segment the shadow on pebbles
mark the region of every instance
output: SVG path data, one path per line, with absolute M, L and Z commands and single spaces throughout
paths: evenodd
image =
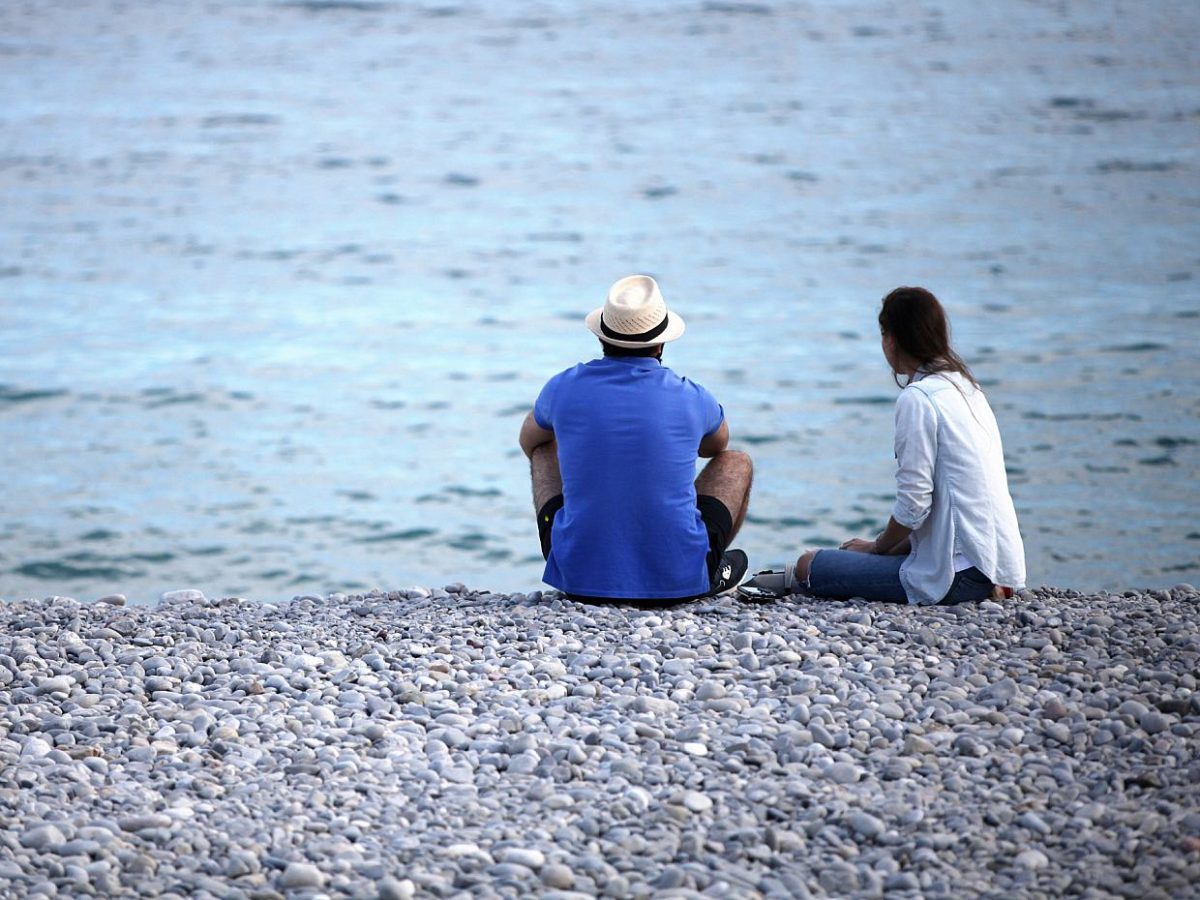
M 172 591 L 155 607 L 126 606 L 119 595 L 88 605 L 66 598 L 0 603 L 0 877 L 14 897 L 134 894 L 186 897 L 415 896 L 923 896 L 1109 894 L 1144 897 L 1181 895 L 1200 882 L 1200 722 L 1198 601 L 1195 589 L 1091 595 L 1044 587 L 1009 603 L 924 609 L 794 599 L 749 606 L 728 597 L 666 610 L 581 606 L 553 594 L 501 595 L 450 587 L 309 598 L 274 604 Z

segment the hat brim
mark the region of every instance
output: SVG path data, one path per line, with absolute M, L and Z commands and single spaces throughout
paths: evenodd
M 658 345 L 676 340 L 684 333 L 686 326 L 682 317 L 671 310 L 668 314 L 668 322 L 667 327 L 662 334 L 650 341 L 626 341 L 613 339 L 602 332 L 600 324 L 604 309 L 601 307 L 588 314 L 585 321 L 588 329 L 604 342 L 618 347 L 634 349 Z

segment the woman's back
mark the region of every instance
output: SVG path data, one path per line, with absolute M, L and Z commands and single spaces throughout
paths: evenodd
M 909 519 L 924 489 L 931 488 L 926 514 L 912 536 L 914 558 L 905 566 L 918 594 L 935 596 L 963 561 L 971 563 L 998 585 L 1023 586 L 1025 577 L 1023 546 L 1008 486 L 1001 439 L 995 416 L 982 390 L 957 371 L 916 376 L 897 400 L 896 437 L 897 457 L 900 464 L 898 501 L 908 497 Z M 922 484 L 921 471 L 932 477 L 932 483 Z

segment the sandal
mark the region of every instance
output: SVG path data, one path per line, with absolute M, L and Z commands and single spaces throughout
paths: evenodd
M 739 595 L 747 599 L 755 600 L 774 599 L 790 595 L 798 590 L 799 586 L 796 581 L 794 570 L 765 570 L 757 573 L 737 588 Z

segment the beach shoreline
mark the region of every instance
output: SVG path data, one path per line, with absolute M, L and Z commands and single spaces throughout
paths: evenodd
M 0 873 L 13 895 L 312 896 L 679 896 L 937 896 L 1103 894 L 1176 897 L 1200 880 L 1200 705 L 1195 588 L 1098 594 L 1039 587 L 1010 602 L 931 609 L 794 599 L 751 605 L 727 596 L 664 610 L 579 605 L 553 592 L 494 594 L 453 584 L 445 588 L 300 597 L 278 604 L 173 591 L 155 607 L 55 598 L 0 602 L 0 768 L 12 775 L 0 790 Z

